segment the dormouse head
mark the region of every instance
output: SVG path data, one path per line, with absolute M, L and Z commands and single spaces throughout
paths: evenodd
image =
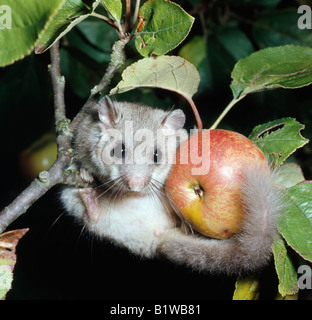
M 98 159 L 101 159 L 101 164 L 104 173 L 108 173 L 105 179 L 110 178 L 113 183 L 118 181 L 119 189 L 128 192 L 147 192 L 151 185 L 158 188 L 163 185 L 171 167 L 175 160 L 176 149 L 181 143 L 187 139 L 187 133 L 183 128 L 185 121 L 185 116 L 182 110 L 179 109 L 168 112 L 140 104 L 124 102 L 112 102 L 107 96 L 98 102 L 98 119 L 103 129 L 101 139 L 98 150 Z

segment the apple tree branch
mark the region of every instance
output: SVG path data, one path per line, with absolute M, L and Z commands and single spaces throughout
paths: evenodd
M 61 75 L 60 64 L 59 42 L 55 43 L 50 49 L 51 63 L 49 67 L 52 83 L 54 98 L 54 108 L 56 132 L 57 136 L 58 156 L 51 168 L 46 171 L 41 172 L 37 178 L 33 180 L 25 190 L 17 196 L 15 200 L 3 209 L 0 213 L 0 234 L 15 220 L 28 210 L 28 208 L 53 187 L 58 184 L 65 184 L 80 187 L 90 187 L 90 185 L 81 179 L 78 172 L 69 168 L 75 159 L 75 154 L 71 142 L 75 129 L 84 115 L 86 110 L 92 107 L 97 101 L 100 95 L 100 92 L 108 86 L 117 71 L 125 62 L 125 46 L 131 39 L 131 35 L 127 35 L 114 43 L 112 51 L 110 63 L 101 81 L 92 90 L 88 99 L 75 118 L 71 121 L 66 118 L 66 112 L 64 95 L 65 83 L 65 78 Z

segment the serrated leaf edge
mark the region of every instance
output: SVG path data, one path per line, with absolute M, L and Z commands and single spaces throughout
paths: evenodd
M 180 5 L 169 0 L 165 0 L 163 1 L 168 2 L 174 5 L 179 8 L 190 18 L 191 18 L 191 23 L 189 28 L 186 34 L 182 40 L 175 46 L 168 50 L 162 53 L 162 55 L 164 55 L 178 47 L 187 37 L 188 36 L 193 25 L 195 20 L 195 18 L 185 11 Z M 145 33 L 141 31 L 135 33 L 135 37 L 141 41 L 142 43 L 143 41 L 140 36 L 140 34 L 144 34 Z M 149 0 L 145 2 L 140 9 L 141 12 L 141 10 L 147 3 L 155 1 L 155 0 Z M 151 56 L 155 54 L 153 53 L 152 53 L 149 55 L 144 55 L 139 52 L 142 56 L 146 58 Z M 160 0 L 157 0 L 158 1 Z

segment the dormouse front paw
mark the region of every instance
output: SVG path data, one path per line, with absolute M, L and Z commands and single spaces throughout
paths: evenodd
M 91 184 L 95 182 L 93 175 L 86 169 L 85 168 L 81 168 L 80 171 L 79 175 L 82 180 L 86 182 Z
M 83 188 L 78 191 L 80 196 L 83 201 L 84 205 L 85 205 L 88 216 L 93 222 L 97 222 L 100 216 L 101 210 L 101 206 L 100 206 L 98 194 L 95 189 L 91 188 Z

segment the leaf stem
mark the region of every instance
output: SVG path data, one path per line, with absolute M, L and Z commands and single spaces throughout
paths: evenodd
M 237 99 L 233 98 L 232 101 L 231 101 L 220 115 L 218 118 L 210 128 L 211 129 L 216 129 L 217 127 L 226 115 L 236 103 L 240 101 L 241 99 L 245 97 L 246 96 L 242 96 Z
M 126 0 L 126 11 L 125 20 L 124 29 L 126 33 L 131 31 L 129 29 L 130 27 L 131 10 L 131 2 L 130 0 Z
M 203 128 L 203 126 L 201 118 L 198 112 L 197 108 L 195 104 L 191 98 L 185 95 L 183 95 L 185 98 L 189 103 L 194 113 L 197 125 L 198 131 L 201 132 Z
M 107 17 L 102 15 L 95 12 L 94 12 L 90 15 L 94 17 L 95 17 L 104 21 L 110 25 L 114 27 L 116 27 L 115 23 Z
M 132 19 L 131 28 L 132 29 L 133 29 L 137 21 L 139 10 L 140 4 L 140 0 L 136 0 L 135 8 L 134 11 Z

